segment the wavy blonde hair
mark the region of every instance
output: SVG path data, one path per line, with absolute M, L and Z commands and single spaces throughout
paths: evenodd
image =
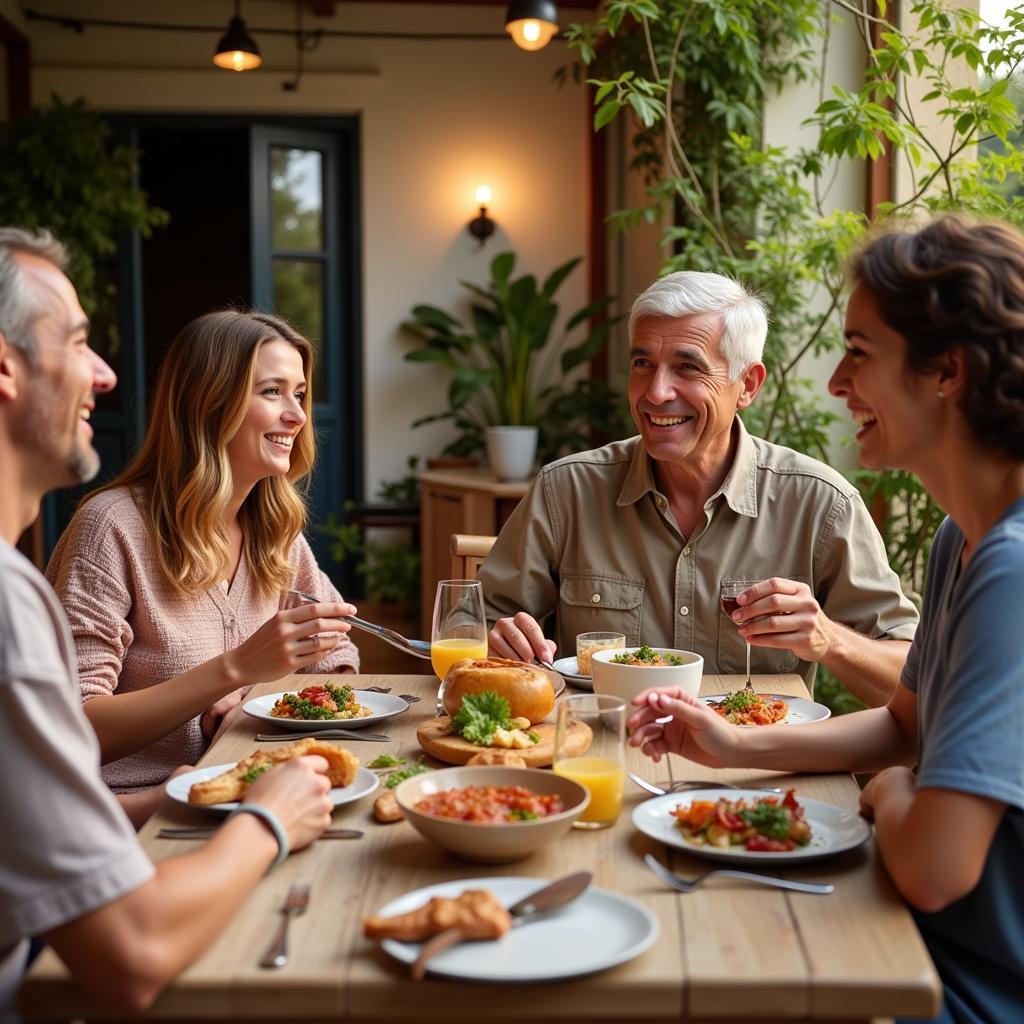
M 294 346 L 301 355 L 306 387 L 302 405 L 308 419 L 293 441 L 290 469 L 285 476 L 269 476 L 256 483 L 239 510 L 244 555 L 259 588 L 266 593 L 287 590 L 294 567 L 288 562 L 288 552 L 307 521 L 305 496 L 315 459 L 315 441 L 311 423 L 313 346 L 280 318 L 262 313 L 227 310 L 207 314 L 189 322 L 170 346 L 158 375 L 150 420 L 141 451 L 121 473 L 93 494 L 120 487 L 130 488 L 151 534 L 159 566 L 174 590 L 187 595 L 201 594 L 229 576 L 232 566 L 223 519 L 234 488 L 226 444 L 237 434 L 250 405 L 257 351 L 265 342 L 283 340 Z

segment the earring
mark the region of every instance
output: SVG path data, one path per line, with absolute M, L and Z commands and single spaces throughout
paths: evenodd
M 940 399 L 944 399 L 944 392 L 942 388 L 938 388 L 936 392 L 936 396 Z

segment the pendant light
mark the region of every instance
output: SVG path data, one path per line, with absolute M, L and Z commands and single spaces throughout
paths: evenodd
M 540 50 L 549 43 L 553 36 L 559 31 L 557 6 L 550 0 L 512 0 L 506 13 L 505 28 L 517 46 L 525 50 L 532 51 Z
M 259 47 L 247 32 L 246 25 L 239 12 L 239 0 L 235 0 L 235 13 L 229 22 L 228 29 L 217 45 L 213 58 L 215 65 L 228 70 L 245 71 L 258 68 L 262 62 Z

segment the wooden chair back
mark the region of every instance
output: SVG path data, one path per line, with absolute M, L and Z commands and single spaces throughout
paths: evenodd
M 494 536 L 475 535 L 454 533 L 450 537 L 450 552 L 452 556 L 451 579 L 474 579 L 496 539 Z

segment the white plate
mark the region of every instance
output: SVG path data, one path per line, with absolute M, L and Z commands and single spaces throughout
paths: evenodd
M 580 675 L 578 671 L 578 662 L 576 657 L 565 657 L 552 662 L 554 669 L 560 673 L 565 673 L 575 677 L 568 680 L 569 684 L 579 689 L 583 689 L 588 690 L 592 689 L 592 680 L 590 675 Z
M 354 694 L 358 703 L 371 709 L 372 715 L 350 719 L 319 719 L 309 720 L 275 717 L 269 712 L 285 692 L 297 694 L 298 690 L 289 690 L 254 698 L 243 705 L 243 710 L 251 716 L 287 731 L 311 732 L 330 728 L 358 729 L 387 719 L 406 711 L 410 705 L 400 697 L 368 691 L 356 690 Z M 317 685 L 312 680 L 309 685 Z
M 238 802 L 228 802 L 209 805 L 191 804 L 188 799 L 189 790 L 193 784 L 208 780 L 234 767 L 234 762 L 220 765 L 198 768 L 170 779 L 165 786 L 166 792 L 171 798 L 192 808 L 222 814 L 228 813 L 238 806 Z M 335 807 L 357 800 L 374 792 L 380 784 L 377 776 L 367 769 L 360 767 L 352 784 L 346 787 L 335 787 L 330 790 L 329 795 Z
M 777 724 L 782 725 L 801 725 L 824 720 L 831 716 L 831 712 L 828 707 L 805 698 L 776 694 L 759 694 L 772 700 L 781 700 L 789 706 L 786 716 Z M 716 703 L 725 698 L 727 694 L 706 695 L 700 699 L 709 704 Z M 762 728 L 765 726 L 743 726 L 753 728 Z
M 513 983 L 546 982 L 590 974 L 621 964 L 641 954 L 653 944 L 660 931 L 659 921 L 642 905 L 618 894 L 592 886 L 572 902 L 548 916 L 525 922 L 496 941 L 465 942 L 449 948 L 429 961 L 428 973 L 462 980 Z M 454 898 L 468 888 L 486 888 L 508 906 L 550 883 L 542 878 L 504 876 L 467 879 L 431 885 L 406 894 L 390 902 L 378 912 L 380 916 L 391 916 L 414 910 L 436 895 Z M 419 954 L 421 944 L 386 939 L 381 944 L 383 949 L 401 962 L 411 965 Z
M 746 798 L 754 801 L 767 795 L 763 790 L 728 790 L 710 787 L 703 790 L 692 790 L 679 794 L 670 794 L 645 801 L 634 809 L 633 822 L 637 829 L 652 838 L 696 856 L 725 862 L 768 865 L 807 861 L 834 855 L 860 846 L 870 837 L 871 831 L 866 821 L 858 815 L 828 803 L 798 796 L 798 802 L 805 808 L 805 820 L 811 825 L 812 837 L 808 846 L 785 852 L 751 852 L 740 846 L 723 849 L 706 845 L 694 845 L 685 839 L 672 813 L 677 806 L 689 806 L 693 801 Z

